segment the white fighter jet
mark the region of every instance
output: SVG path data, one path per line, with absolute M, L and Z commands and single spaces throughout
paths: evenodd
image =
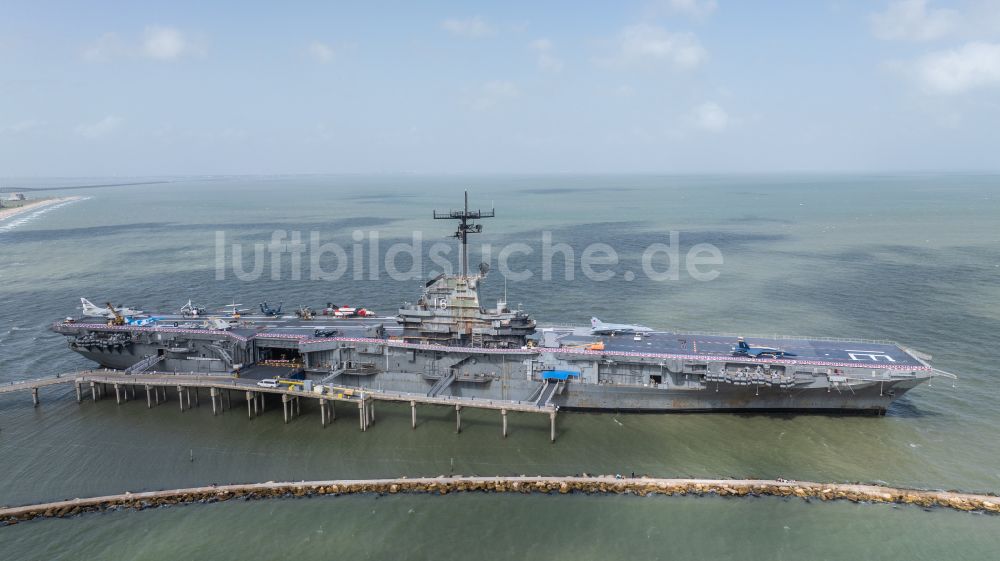
M 591 317 L 591 334 L 596 335 L 612 335 L 620 333 L 625 334 L 646 333 L 654 330 L 644 326 L 628 324 L 620 324 L 604 323 L 596 317 Z

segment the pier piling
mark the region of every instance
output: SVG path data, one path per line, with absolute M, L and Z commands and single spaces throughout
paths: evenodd
M 76 399 L 78 404 L 83 402 L 82 401 L 82 384 L 78 383 L 75 383 L 76 393 Z
M 145 389 L 147 397 L 147 406 L 148 408 L 152 408 L 152 403 L 151 388 L 148 384 L 147 386 L 146 384 Z
M 97 400 L 97 392 L 96 383 L 92 381 L 91 383 L 90 381 L 90 386 L 92 399 L 95 403 Z
M 550 412 L 550 442 L 554 442 L 556 438 L 556 412 Z
M 289 420 L 289 396 L 286 394 L 282 394 L 281 397 L 283 409 L 284 423 L 288 424 Z
M 411 428 L 416 429 L 416 402 L 411 400 L 410 402 L 411 410 Z
M 462 409 L 461 405 L 455 405 L 456 415 L 456 433 L 461 433 L 461 409 Z
M 506 438 L 508 433 L 507 414 L 507 409 L 501 409 L 502 421 L 502 434 L 503 438 Z
M 216 398 L 218 394 L 218 389 L 214 388 L 210 388 L 210 397 L 212 404 L 212 410 L 213 416 L 218 414 L 217 413 Z
M 37 388 L 32 388 L 32 395 L 33 403 L 34 407 L 38 407 L 39 403 L 39 399 L 38 388 L 36 387 Z

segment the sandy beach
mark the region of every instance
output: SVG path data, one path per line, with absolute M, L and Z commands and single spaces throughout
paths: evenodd
M 38 209 L 60 203 L 70 201 L 77 200 L 83 197 L 78 196 L 71 196 L 69 197 L 63 197 L 39 200 L 35 201 L 30 201 L 23 205 L 15 208 L 0 208 L 0 221 L 4 220 L 29 211 Z

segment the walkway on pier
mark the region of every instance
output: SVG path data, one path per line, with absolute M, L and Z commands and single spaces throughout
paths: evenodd
M 65 375 L 61 375 L 50 377 L 10 382 L 9 384 L 0 385 L 0 394 L 29 390 L 59 384 L 68 384 L 73 383 L 76 373 Z
M 39 388 L 56 385 L 67 384 L 73 383 L 75 379 L 75 374 L 60 375 L 49 377 L 11 382 L 8 384 L 0 385 L 0 394 L 12 393 L 20 391 L 30 391 L 34 405 L 37 407 L 40 403 L 39 396 Z
M 416 428 L 417 404 L 436 405 L 454 407 L 456 416 L 456 432 L 462 432 L 461 413 L 464 408 L 499 410 L 502 417 L 502 436 L 508 436 L 507 412 L 511 411 L 528 413 L 547 414 L 550 420 L 550 440 L 555 441 L 557 407 L 547 401 L 529 402 L 485 399 L 454 396 L 431 396 L 422 394 L 325 385 L 323 393 L 304 391 L 299 384 L 270 388 L 257 385 L 258 380 L 225 375 L 207 375 L 177 373 L 147 372 L 132 374 L 114 370 L 89 370 L 52 377 L 27 381 L 0 387 L 2 393 L 31 390 L 35 407 L 39 404 L 38 387 L 57 384 L 75 384 L 77 402 L 82 402 L 88 388 L 90 400 L 96 401 L 113 391 L 116 402 L 120 404 L 136 397 L 136 389 L 145 390 L 147 406 L 152 407 L 168 400 L 168 390 L 176 390 L 181 412 L 192 407 L 192 390 L 194 390 L 194 404 L 199 406 L 199 389 L 208 389 L 214 415 L 232 406 L 232 391 L 242 392 L 247 404 L 247 416 L 252 419 L 263 411 L 265 405 L 264 394 L 280 395 L 286 424 L 301 412 L 301 398 L 317 399 L 320 409 L 320 420 L 323 427 L 336 418 L 335 402 L 347 402 L 356 404 L 359 411 L 359 427 L 364 432 L 375 422 L 374 401 L 409 402 L 411 409 L 412 428 Z

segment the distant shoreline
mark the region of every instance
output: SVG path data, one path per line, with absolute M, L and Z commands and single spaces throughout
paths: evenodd
M 23 213 L 60 203 L 69 201 L 78 200 L 82 198 L 78 196 L 72 196 L 68 197 L 63 197 L 31 201 L 21 206 L 13 208 L 0 208 L 0 221 L 2 221 Z
M 140 182 L 118 183 L 87 184 L 83 185 L 56 186 L 52 187 L 23 187 L 11 188 L 0 190 L 0 192 L 26 192 L 61 191 L 81 189 L 86 189 L 110 187 L 140 186 L 147 185 L 156 185 L 169 183 L 172 181 L 144 181 Z

